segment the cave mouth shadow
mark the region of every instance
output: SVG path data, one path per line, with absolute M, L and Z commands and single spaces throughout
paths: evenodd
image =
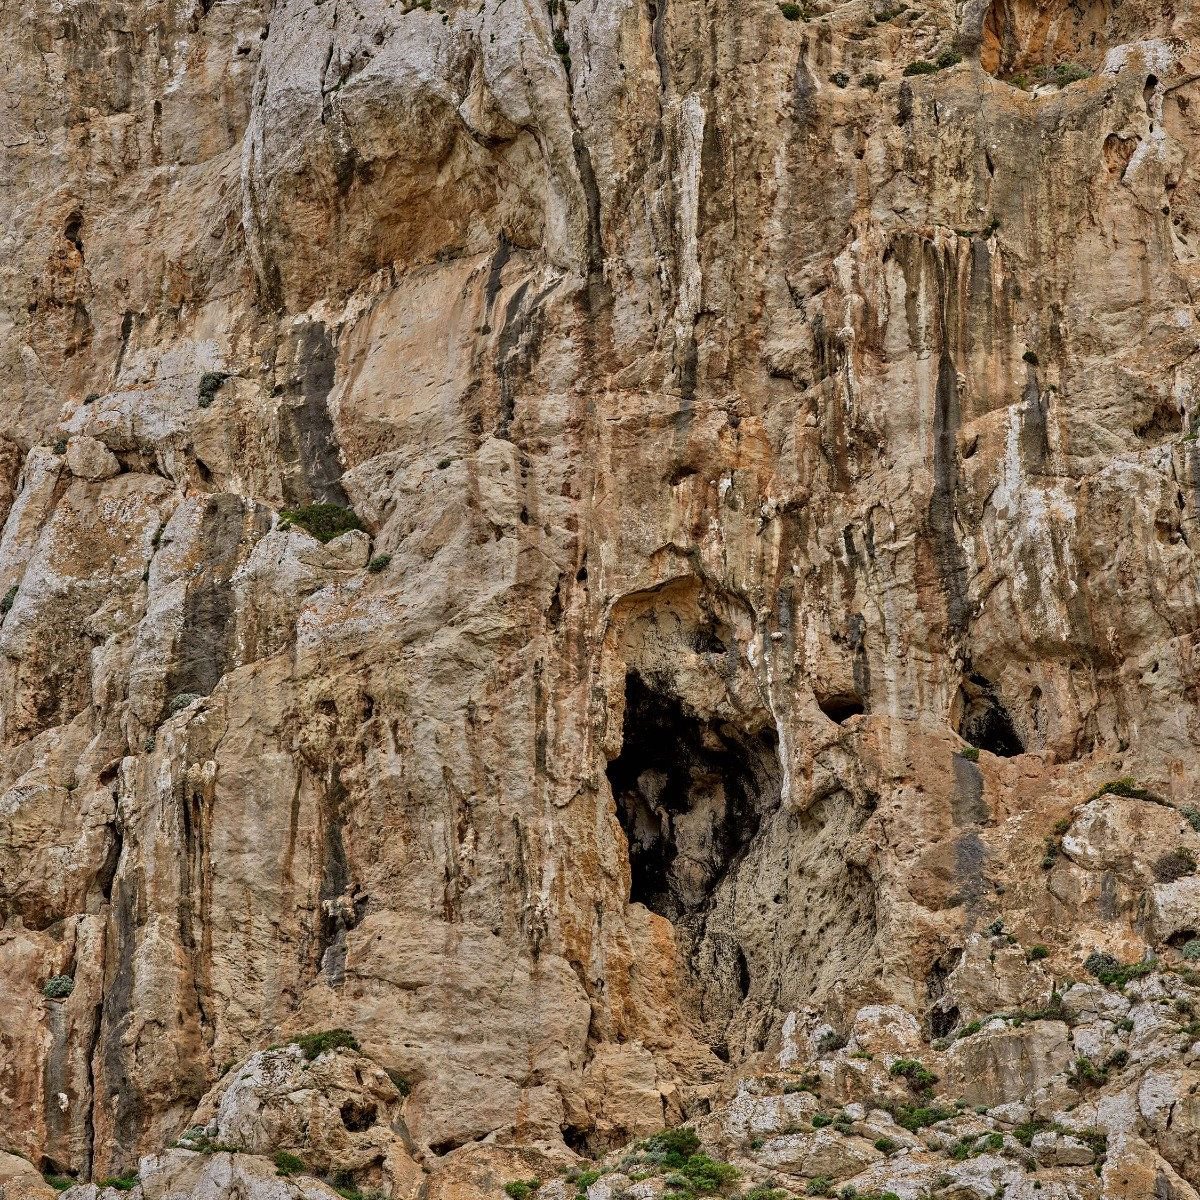
M 648 909 L 698 934 L 717 888 L 742 859 L 759 830 L 765 814 L 778 805 L 781 789 L 778 739 L 773 726 L 749 733 L 724 720 L 699 716 L 666 685 L 630 669 L 625 676 L 625 711 L 621 752 L 608 764 L 607 773 L 620 822 L 628 842 L 631 877 L 630 902 L 645 904 Z

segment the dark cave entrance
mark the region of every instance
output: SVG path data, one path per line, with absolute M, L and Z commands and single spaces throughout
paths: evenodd
M 1011 757 L 1024 753 L 1025 745 L 1008 710 L 1001 701 L 990 681 L 973 673 L 963 683 L 959 694 L 960 716 L 957 733 L 970 744 L 1000 757 Z
M 625 678 L 625 709 L 622 750 L 606 769 L 620 822 L 628 840 L 631 874 L 631 899 L 674 922 L 699 929 L 715 889 L 741 859 L 760 828 L 763 815 L 779 803 L 780 783 L 777 736 L 771 727 L 750 734 L 724 721 L 696 716 L 673 691 L 630 670 Z M 745 979 L 740 989 L 744 995 L 750 983 Z

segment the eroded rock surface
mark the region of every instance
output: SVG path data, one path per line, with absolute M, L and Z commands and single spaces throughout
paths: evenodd
M 85 1189 L 137 1172 L 144 1196 L 298 1196 L 350 1190 L 481 1200 L 507 1181 L 549 1176 L 688 1119 L 740 1130 L 743 1171 L 910 1196 L 981 1197 L 1050 1197 L 1194 1195 L 1196 1104 L 1188 948 L 1200 942 L 1197 493 L 1198 64 L 1194 5 L 1014 0 L 917 7 L 848 3 L 302 0 L 35 0 L 3 10 L 0 297 L 0 1147 L 41 1174 Z M 894 1059 L 927 1062 L 947 1100 L 986 1108 L 938 1149 L 878 1116 Z M 809 1106 L 764 1080 L 814 1072 L 822 1104 L 861 1104 L 847 1134 L 809 1125 Z M 348 1029 L 361 1049 L 301 1062 L 291 1038 Z M 274 1173 L 280 1151 L 326 1178 Z M 1037 1119 L 1036 1146 L 1006 1132 Z M 1153 974 L 1112 976 L 1153 957 Z

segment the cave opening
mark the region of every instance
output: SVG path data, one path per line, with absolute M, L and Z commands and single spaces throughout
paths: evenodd
M 960 716 L 957 731 L 961 737 L 972 745 L 1000 757 L 1011 757 L 1024 753 L 1025 745 L 1011 715 L 998 696 L 993 685 L 984 677 L 972 673 L 962 684 L 959 696 Z
M 632 669 L 625 678 L 625 712 L 621 753 L 608 764 L 607 772 L 620 822 L 627 838 L 631 875 L 630 899 L 676 923 L 689 924 L 709 910 L 714 890 L 743 857 L 760 827 L 763 816 L 779 802 L 780 782 L 777 736 L 772 726 L 750 733 L 720 719 L 708 719 L 692 711 L 669 687 Z M 748 975 L 740 980 L 739 990 L 749 990 Z

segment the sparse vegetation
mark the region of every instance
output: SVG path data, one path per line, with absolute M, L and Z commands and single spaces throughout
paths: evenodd
M 867 72 L 859 77 L 858 82 L 859 86 L 867 89 L 874 90 L 878 88 L 883 81 L 881 76 L 873 72 Z
M 1068 1077 L 1074 1087 L 1091 1086 L 1100 1086 L 1107 1082 L 1107 1072 L 1105 1068 L 1095 1063 L 1087 1055 L 1080 1055 L 1076 1059 Z
M 1085 961 L 1084 968 L 1104 985 L 1122 988 L 1130 981 L 1144 976 L 1156 969 L 1158 964 L 1154 959 L 1132 964 L 1122 964 L 1112 956 L 1106 953 L 1097 951 L 1092 953 Z
M 1062 63 L 1049 68 L 1043 68 L 1040 75 L 1042 82 L 1053 84 L 1061 88 L 1067 86 L 1071 83 L 1090 77 L 1091 72 L 1084 68 L 1072 63 Z
M 215 372 L 205 372 L 201 377 L 198 389 L 198 407 L 207 408 L 212 404 L 218 391 L 229 377 L 227 373 Z
M 130 1172 L 117 1176 L 111 1176 L 101 1179 L 98 1186 L 102 1189 L 109 1188 L 124 1192 L 132 1191 L 137 1184 L 138 1177 L 136 1172 Z
M 11 611 L 18 593 L 18 585 L 14 584 L 8 588 L 0 602 L 0 616 L 6 615 Z
M 795 3 L 786 2 L 778 5 L 780 11 L 784 18 L 790 21 L 796 21 L 800 19 L 803 14 L 800 6 Z
M 844 1036 L 832 1030 L 828 1030 L 816 1041 L 816 1050 L 818 1054 L 832 1053 L 842 1049 L 847 1045 L 848 1039 Z
M 829 81 L 839 88 L 844 89 L 850 84 L 850 76 L 844 72 L 839 71 L 829 75 Z
M 957 1115 L 957 1110 L 935 1105 L 924 1105 L 912 1106 L 899 1103 L 888 1098 L 877 1097 L 873 1102 L 874 1106 L 887 1111 L 900 1126 L 912 1134 L 922 1129 L 953 1117 Z
M 45 1175 L 43 1177 L 48 1186 L 59 1192 L 64 1191 L 68 1188 L 74 1185 L 76 1181 L 69 1176 L 57 1175 Z
M 168 719 L 180 713 L 195 701 L 202 698 L 199 693 L 189 692 L 183 692 L 175 695 L 168 704 L 166 710 L 166 715 Z
M 929 1092 L 938 1081 L 938 1076 L 928 1069 L 918 1060 L 901 1058 L 893 1062 L 889 1068 L 889 1074 L 895 1077 L 904 1078 L 913 1090 L 919 1092 Z
M 962 60 L 960 55 L 951 49 L 941 51 L 934 63 L 938 69 L 947 69 L 960 63 Z
M 1049 957 L 1050 951 L 1048 947 L 1043 944 L 1035 944 L 1026 950 L 1026 957 L 1027 961 L 1031 962 L 1043 960 Z
M 356 1051 L 360 1048 L 357 1040 L 351 1032 L 342 1028 L 301 1035 L 291 1040 L 303 1051 L 306 1060 L 312 1061 L 325 1052 L 340 1048 L 346 1048 Z
M 278 1175 L 286 1177 L 305 1172 L 306 1168 L 304 1161 L 297 1155 L 288 1151 L 280 1150 L 274 1156 L 273 1161 Z
M 939 69 L 936 64 L 925 60 L 915 60 L 903 68 L 902 75 L 906 77 L 918 76 L 936 73 Z
M 819 1175 L 812 1178 L 807 1185 L 806 1194 L 810 1196 L 823 1197 L 830 1197 L 834 1195 L 832 1181 L 828 1176 Z
M 64 999 L 70 996 L 73 992 L 75 985 L 72 976 L 59 974 L 52 977 L 45 983 L 42 990 L 45 997 L 51 999 Z
M 314 503 L 297 508 L 283 510 L 280 515 L 280 527 L 299 526 L 323 543 L 352 530 L 360 530 L 364 528 L 360 520 L 353 511 L 340 505 L 328 503 Z
M 391 555 L 385 554 L 381 554 L 373 557 L 368 564 L 368 570 L 372 573 L 382 573 L 390 564 L 391 560 Z
M 899 1143 L 890 1138 L 885 1136 L 877 1139 L 874 1143 L 874 1148 L 885 1154 L 891 1154 L 899 1148 Z
M 1093 800 L 1109 794 L 1127 798 L 1154 801 L 1158 801 L 1159 797 L 1154 793 L 1138 785 L 1132 777 L 1123 777 L 1104 784 L 1088 799 Z
M 1158 856 L 1154 864 L 1154 875 L 1159 882 L 1173 882 L 1196 873 L 1197 863 L 1195 855 L 1187 848 L 1181 847 Z
M 1182 956 L 1186 961 L 1195 962 L 1200 962 L 1200 938 L 1194 937 L 1185 942 L 1180 951 Z
M 504 1190 L 511 1200 L 529 1200 L 541 1185 L 540 1180 L 534 1179 L 509 1181 L 504 1186 Z
M 1179 811 L 1192 827 L 1194 831 L 1200 833 L 1200 809 L 1190 805 L 1180 807 Z

